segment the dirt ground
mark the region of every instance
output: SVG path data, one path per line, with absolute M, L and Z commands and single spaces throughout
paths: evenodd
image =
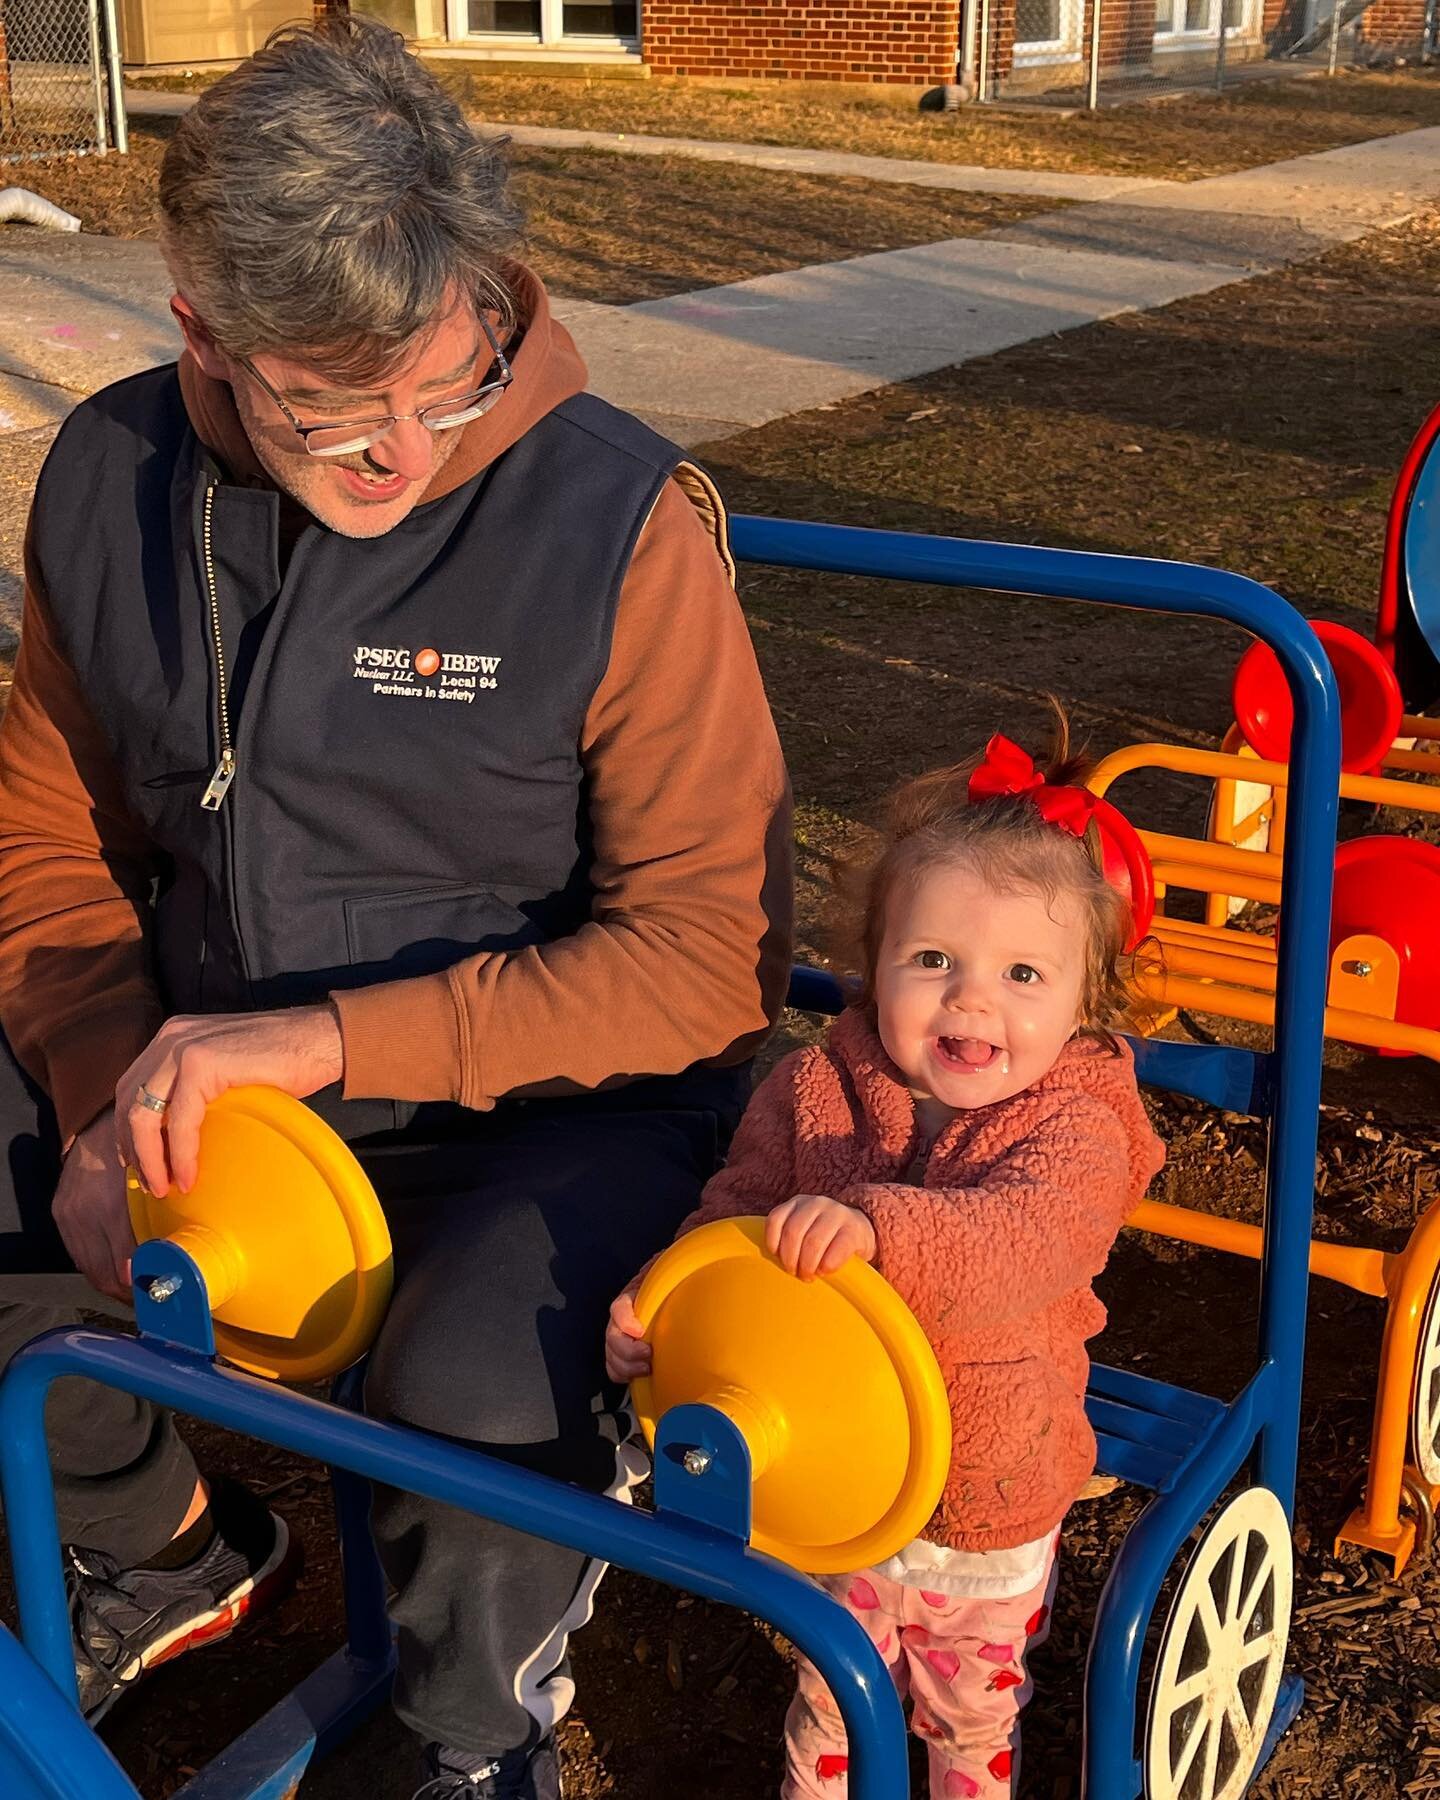
M 642 80 L 534 78 L 436 58 L 430 65 L 480 119 L 753 143 L 793 145 L 953 163 L 1147 175 L 1162 179 L 1188 179 L 1248 167 L 1440 121 L 1440 80 L 1435 69 L 1343 70 L 1334 76 L 1251 83 L 1223 96 L 1201 94 L 1061 116 L 1043 107 L 969 107 L 952 114 L 920 114 L 915 104 L 921 90 L 860 84 L 704 82 L 668 77 Z M 159 78 L 145 85 L 188 88 L 206 84 L 204 78 Z
M 639 158 L 592 150 L 555 150 L 513 145 L 514 192 L 528 219 L 523 255 L 556 293 L 603 303 L 624 304 L 841 258 L 988 231 L 1064 205 L 1052 200 L 947 192 L 853 179 L 796 175 L 673 157 Z M 136 120 L 128 157 L 56 159 L 27 167 L 25 184 L 80 217 L 85 231 L 122 237 L 154 237 L 159 229 L 156 194 L 160 161 L 174 121 Z
M 1365 625 L 1373 606 L 1386 501 L 1404 446 L 1440 389 L 1440 215 L 1290 272 L 1075 332 L 792 419 L 719 445 L 708 461 L 736 510 L 1189 558 L 1231 566 L 1274 584 L 1306 612 Z M 972 594 L 750 569 L 742 588 L 798 791 L 804 940 L 812 944 L 825 861 L 898 777 L 961 753 L 998 726 L 1024 737 L 1040 723 L 1042 692 L 1059 692 L 1099 751 L 1146 736 L 1213 745 L 1223 729 L 1238 634 L 1214 626 Z M 1417 1559 L 1396 1584 L 1372 1558 L 1328 1553 L 1346 1487 L 1364 1464 L 1382 1315 L 1378 1304 L 1317 1282 L 1311 1298 L 1297 1528 L 1298 1612 L 1290 1663 L 1307 1680 L 1307 1707 L 1253 1790 L 1260 1800 L 1389 1800 L 1440 1793 L 1440 1559 Z M 572 1800 L 752 1800 L 775 1791 L 789 1672 L 773 1634 L 730 1612 L 617 1574 L 575 1649 L 579 1702 L 563 1733 Z M 337 1577 L 324 1481 L 279 1452 L 205 1434 L 206 1457 L 268 1489 L 305 1536 L 311 1561 L 300 1595 L 258 1628 L 160 1674 L 116 1712 L 105 1734 L 153 1800 L 160 1800 L 340 1640 Z M 1325 1236 L 1395 1249 L 1437 1192 L 1436 1070 L 1335 1052 L 1329 1061 L 1317 1178 L 1317 1229 Z M 1252 1367 L 1256 1285 L 1253 1268 L 1147 1237 L 1125 1236 L 1100 1284 L 1113 1318 L 1097 1356 L 1228 1396 Z M 1079 1704 L 1088 1623 L 1111 1556 L 1141 1501 L 1127 1489 L 1071 1514 L 1055 1634 L 1038 1660 L 1022 1790 L 1028 1800 L 1078 1800 Z M 1258 1218 L 1263 1128 L 1169 1101 L 1155 1108 L 1170 1157 L 1156 1195 L 1249 1219 Z M 403 1744 L 381 1720 L 331 1776 L 306 1780 L 303 1795 L 408 1799 Z M 1204 796 L 1179 784 L 1137 781 L 1119 795 L 1144 824 L 1197 826 Z

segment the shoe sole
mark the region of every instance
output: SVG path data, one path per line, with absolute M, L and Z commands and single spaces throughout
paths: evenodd
M 303 1566 L 303 1550 L 277 1515 L 276 1545 L 270 1558 L 256 1572 L 237 1585 L 215 1607 L 183 1623 L 151 1645 L 119 1674 L 115 1688 L 85 1716 L 90 1724 L 96 1724 L 141 1677 L 190 1650 L 208 1646 L 229 1636 L 248 1615 L 271 1608 L 293 1591 Z

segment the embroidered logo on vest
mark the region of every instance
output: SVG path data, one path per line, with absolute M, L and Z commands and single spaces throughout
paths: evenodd
M 428 646 L 412 651 L 409 647 L 357 645 L 353 653 L 352 677 L 369 682 L 372 694 L 386 697 L 472 703 L 479 692 L 497 688 L 500 657 L 466 652 L 447 652 Z

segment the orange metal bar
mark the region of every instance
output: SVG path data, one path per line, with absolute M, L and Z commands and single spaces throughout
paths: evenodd
M 1193 867 L 1197 872 L 1212 872 L 1234 878 L 1257 875 L 1279 882 L 1282 870 L 1282 858 L 1277 854 L 1142 829 L 1139 834 L 1153 860 L 1165 860 L 1180 866 Z
M 1387 1278 L 1390 1297 L 1383 1338 L 1365 1498 L 1338 1533 L 1336 1541 L 1354 1543 L 1391 1556 L 1398 1575 L 1414 1546 L 1414 1524 L 1399 1516 L 1421 1325 L 1426 1301 L 1440 1269 L 1440 1206 L 1432 1206 L 1419 1222 L 1402 1254 L 1388 1260 Z
M 1177 930 L 1177 922 L 1166 920 L 1158 924 L 1154 933 L 1163 950 L 1163 977 L 1190 977 L 1273 994 L 1277 984 L 1277 967 L 1273 942 L 1230 930 L 1211 930 L 1196 924 Z M 1355 934 L 1336 946 L 1332 959 L 1329 985 L 1330 1009 L 1337 1017 L 1348 1014 L 1394 1022 L 1399 966 L 1395 953 L 1385 939 Z M 1363 978 L 1354 972 L 1357 965 L 1368 969 Z
M 1257 758 L 1158 743 L 1147 743 L 1126 747 L 1101 760 L 1086 785 L 1102 797 L 1122 775 L 1144 767 L 1205 776 L 1214 781 L 1226 777 L 1282 790 L 1288 786 L 1288 765 Z M 1432 789 L 1384 776 L 1344 775 L 1340 778 L 1341 797 L 1428 813 L 1440 813 L 1440 786 Z M 1435 721 L 1421 721 L 1431 727 Z
M 1263 993 L 1224 982 L 1222 995 L 1214 983 L 1177 974 L 1141 970 L 1136 982 L 1145 997 L 1182 1008 L 1211 1012 L 1257 1024 L 1273 1025 L 1274 1000 Z M 1440 1030 L 1418 1027 L 1338 1008 L 1326 1008 L 1325 1027 L 1326 1036 L 1378 1049 L 1401 1050 L 1440 1062 Z
M 1152 858 L 1152 866 L 1170 888 L 1202 893 L 1236 894 L 1275 905 L 1279 904 L 1281 895 L 1280 880 L 1260 874 L 1227 869 L 1223 867 L 1207 870 L 1192 862 Z
M 1211 926 L 1202 923 L 1166 917 L 1156 922 L 1155 935 L 1167 949 L 1203 950 L 1223 952 L 1241 962 L 1276 963 L 1275 941 L 1231 927 Z
M 1147 742 L 1124 747 L 1103 758 L 1089 778 L 1086 786 L 1102 797 L 1122 775 L 1144 768 L 1158 768 L 1180 773 L 1202 775 L 1214 780 L 1226 776 L 1271 787 L 1284 787 L 1288 779 L 1288 765 L 1261 759 L 1156 742 Z
M 1164 950 L 1163 979 L 1186 977 L 1239 989 L 1252 989 L 1273 995 L 1278 981 L 1274 957 L 1267 961 L 1250 958 L 1233 958 L 1222 950 L 1174 942 L 1166 931 L 1155 933 Z
M 1128 1227 L 1259 1261 L 1264 1247 L 1261 1227 L 1162 1202 L 1144 1199 L 1125 1221 Z M 1309 1265 L 1312 1273 L 1373 1297 L 1384 1298 L 1387 1292 L 1387 1265 L 1401 1260 L 1374 1249 L 1315 1241 L 1311 1245 Z
M 1413 749 L 1394 748 L 1385 756 L 1383 764 L 1384 769 L 1422 774 L 1440 779 L 1440 758 L 1435 753 Z

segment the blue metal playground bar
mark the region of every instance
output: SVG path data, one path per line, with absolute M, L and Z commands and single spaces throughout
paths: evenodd
M 898 1800 L 909 1791 L 903 1719 L 891 1684 L 863 1629 L 811 1583 L 748 1547 L 750 1471 L 745 1444 L 726 1418 L 706 1407 L 677 1407 L 662 1420 L 656 1448 L 656 1511 L 652 1516 L 455 1446 L 217 1366 L 199 1271 L 174 1245 L 150 1243 L 135 1256 L 138 1339 L 81 1329 L 51 1332 L 23 1350 L 0 1381 L 0 1472 L 28 1669 L 12 1643 L 0 1636 L 0 1788 L 9 1800 L 129 1797 L 134 1792 L 74 1716 L 56 1705 L 75 1696 L 69 1625 L 43 1430 L 45 1393 L 60 1375 L 83 1375 L 330 1464 L 337 1473 L 349 1644 L 184 1788 L 184 1800 L 279 1800 L 313 1758 L 339 1742 L 387 1692 L 391 1655 L 380 1576 L 364 1524 L 364 1482 L 375 1479 L 441 1500 L 769 1619 L 820 1666 L 848 1725 L 854 1800 Z M 745 561 L 1213 617 L 1239 625 L 1275 648 L 1295 701 L 1291 804 L 1285 847 L 1286 929 L 1280 941 L 1274 1054 L 1174 1045 L 1139 1046 L 1145 1078 L 1213 1103 L 1272 1116 L 1258 1372 L 1230 1405 L 1119 1371 L 1097 1370 L 1090 1398 L 1103 1464 L 1157 1491 L 1119 1553 L 1099 1609 L 1087 1683 L 1086 1790 L 1089 1800 L 1133 1800 L 1141 1782 L 1134 1741 L 1140 1644 L 1164 1576 L 1181 1543 L 1252 1451 L 1257 1479 L 1293 1505 L 1339 752 L 1338 707 L 1331 671 L 1307 625 L 1275 594 L 1241 577 L 1192 565 L 737 517 L 733 545 Z M 834 1011 L 834 983 L 797 971 L 795 1003 Z M 182 1276 L 182 1290 L 163 1308 L 148 1300 L 147 1283 L 165 1273 Z M 684 1451 L 699 1444 L 714 1458 L 703 1481 L 684 1473 Z M 19 1745 L 32 1728 L 45 1737 L 43 1760 Z M 1293 1683 L 1276 1711 L 1280 1726 L 1299 1702 Z

